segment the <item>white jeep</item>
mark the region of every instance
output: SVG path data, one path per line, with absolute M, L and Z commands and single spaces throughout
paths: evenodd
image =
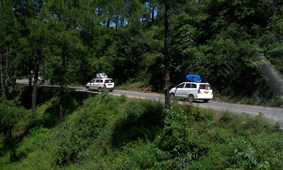
M 193 102 L 193 101 L 198 100 L 203 100 L 204 102 L 208 102 L 208 101 L 213 99 L 213 92 L 212 88 L 209 83 L 205 83 L 189 82 L 183 82 L 178 85 L 170 90 L 169 94 L 171 99 L 175 97 L 177 97 L 181 99 L 188 99 Z
M 115 84 L 112 78 L 101 77 L 99 78 L 95 78 L 91 80 L 91 81 L 86 84 L 86 89 L 89 90 L 98 90 L 100 93 L 101 89 L 105 88 L 109 90 L 109 91 L 113 91 Z

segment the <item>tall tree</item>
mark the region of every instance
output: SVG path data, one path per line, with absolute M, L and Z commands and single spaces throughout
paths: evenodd
M 0 20 L 1 20 L 0 25 L 0 40 L 1 66 L 0 71 L 1 81 L 1 85 L 2 97 L 6 96 L 5 95 L 5 89 L 11 84 L 15 82 L 12 79 L 14 74 L 11 72 L 16 69 L 14 67 L 11 63 L 18 59 L 13 55 L 17 53 L 16 52 L 19 44 L 17 40 L 20 38 L 19 33 L 19 24 L 15 15 L 12 2 L 8 1 L 0 1 L 0 13 L 1 11 Z
M 165 0 L 165 11 L 164 15 L 165 21 L 164 25 L 165 27 L 165 34 L 164 55 L 165 73 L 165 88 L 164 86 L 165 94 L 165 108 L 167 109 L 171 109 L 170 100 L 169 92 L 170 90 L 170 82 L 169 65 L 169 52 L 168 48 L 169 38 L 169 24 L 168 20 L 169 16 L 168 12 L 169 10 L 169 0 Z
M 0 50 L 0 76 L 1 90 L 1 97 L 5 97 L 5 90 L 3 80 L 3 76 L 2 65 L 2 60 L 3 62 L 2 58 L 2 54 Z
M 41 13 L 42 5 L 43 7 L 43 2 L 38 2 L 34 4 L 32 4 L 33 6 L 32 10 L 34 11 L 34 16 L 26 19 L 27 24 L 27 28 L 30 30 L 29 39 L 30 46 L 34 52 L 32 55 L 34 56 L 33 58 L 34 60 L 33 77 L 32 100 L 32 112 L 35 113 L 37 104 L 36 102 L 37 100 L 37 90 L 38 76 L 40 60 L 42 55 L 42 49 L 45 45 L 47 43 L 44 43 L 48 33 L 47 25 L 45 20 Z
M 92 25 L 86 21 L 90 21 L 90 18 L 95 18 L 95 12 L 93 9 L 96 5 L 91 1 L 85 0 L 80 2 L 74 1 L 66 1 L 54 0 L 48 2 L 44 10 L 46 15 L 45 16 L 48 20 L 49 28 L 51 28 L 54 34 L 52 39 L 52 43 L 57 46 L 56 53 L 58 56 L 59 54 L 61 59 L 60 78 L 59 113 L 61 123 L 64 122 L 64 107 L 65 73 L 67 72 L 66 63 L 72 63 L 73 58 L 76 58 L 76 54 L 83 48 L 80 39 L 80 33 Z

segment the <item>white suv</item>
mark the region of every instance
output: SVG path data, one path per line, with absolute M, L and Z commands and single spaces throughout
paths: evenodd
M 100 92 L 102 88 L 105 88 L 109 90 L 109 91 L 113 91 L 115 83 L 114 85 L 114 82 L 112 78 L 94 78 L 94 79 L 87 83 L 86 85 L 86 89 L 89 90 L 98 90 Z
M 177 97 L 181 99 L 188 99 L 193 102 L 193 101 L 198 100 L 204 100 L 202 101 L 207 102 L 212 99 L 213 99 L 213 92 L 212 88 L 209 83 L 205 83 L 187 82 L 183 82 L 178 85 L 170 90 L 170 97 L 171 99 L 175 97 Z

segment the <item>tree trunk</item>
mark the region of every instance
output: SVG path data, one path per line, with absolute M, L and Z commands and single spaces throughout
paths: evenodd
M 110 19 L 108 17 L 107 21 L 107 25 L 106 25 L 108 29 L 110 26 Z
M 165 72 L 165 89 L 164 87 L 165 93 L 165 108 L 170 110 L 171 109 L 170 102 L 169 90 L 170 83 L 169 66 L 169 53 L 168 49 L 169 33 L 169 25 L 168 21 L 169 15 L 168 17 L 169 4 L 169 0 L 165 0 L 165 11 L 164 15 L 165 19 L 165 47 L 164 54 Z
M 16 84 L 17 74 L 17 70 L 19 62 L 20 54 L 20 49 L 18 49 L 17 54 L 17 61 L 15 67 L 15 71 L 13 81 L 14 86 Z
M 35 74 L 33 83 L 32 98 L 32 112 L 35 113 L 36 111 L 36 99 L 37 89 L 38 73 L 39 67 L 39 63 L 41 52 L 41 50 L 39 46 L 37 50 L 37 55 L 35 61 L 34 76 Z
M 121 16 L 121 26 L 123 29 L 124 25 L 125 15 L 122 13 Z M 124 1 L 124 8 L 123 6 L 124 11 L 122 12 L 127 13 L 125 12 L 126 6 L 126 1 Z
M 7 45 L 6 54 L 6 58 L 5 73 L 5 86 L 7 87 L 8 86 L 9 78 L 8 73 L 9 59 L 9 45 Z
M 61 123 L 64 122 L 64 118 L 63 105 L 64 89 L 64 82 L 65 66 L 65 52 L 63 48 L 62 58 L 61 71 L 60 87 L 60 100 L 59 104 L 60 114 L 59 112 L 60 116 L 60 121 Z
M 32 64 L 31 63 L 33 62 L 29 62 L 29 70 L 28 74 L 29 84 L 29 89 L 31 93 L 32 91 L 32 77 L 31 77 L 33 73 L 32 72 Z M 33 60 L 31 59 L 33 58 L 29 57 L 29 61 Z
M 2 61 L 2 54 L 0 51 L 0 70 L 1 84 L 1 97 L 5 97 L 5 92 L 4 85 L 3 76 Z
M 4 99 L 5 95 L 5 88 L 3 78 L 4 74 L 3 76 L 2 61 L 3 61 L 2 58 L 2 54 L 0 50 L 0 70 L 1 74 L 0 72 L 1 76 L 1 89 L 2 93 L 1 97 L 3 97 Z M 4 126 L 4 130 L 3 128 L 4 132 L 4 136 L 7 136 L 9 134 L 9 130 L 7 121 L 5 121 Z M 2 105 L 3 103 L 4 107 L 6 107 L 5 100 L 2 100 Z
M 157 18 L 160 22 L 162 20 L 162 16 L 161 12 L 162 14 L 162 9 L 160 5 L 158 7 L 157 14 Z
M 152 14 L 152 22 L 154 22 L 154 11 L 155 7 L 153 5 Z
M 118 14 L 117 14 L 115 22 L 115 27 L 117 31 L 119 17 Z
M 120 24 L 123 29 L 124 26 L 124 18 L 122 17 L 120 21 Z

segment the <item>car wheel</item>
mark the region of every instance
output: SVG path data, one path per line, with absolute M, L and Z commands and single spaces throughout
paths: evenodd
M 172 94 L 171 92 L 170 97 L 170 99 L 173 99 L 175 97 L 173 92 Z
M 192 102 L 194 101 L 194 96 L 192 95 L 189 96 L 189 101 Z
M 99 86 L 98 91 L 99 92 L 101 92 L 101 88 Z
M 204 99 L 203 102 L 206 103 L 210 100 L 207 99 Z
M 87 86 L 86 89 L 88 91 L 91 89 Z

